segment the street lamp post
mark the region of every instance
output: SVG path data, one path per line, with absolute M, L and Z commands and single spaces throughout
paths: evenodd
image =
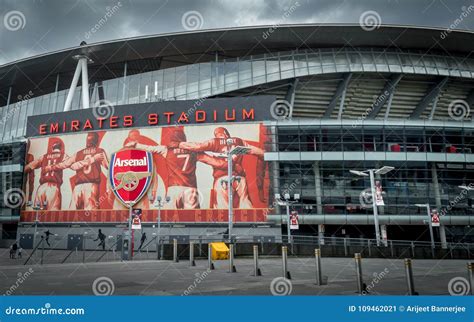
M 418 207 L 422 208 L 426 208 L 427 212 L 428 221 L 430 236 L 431 244 L 432 256 L 434 259 L 435 245 L 432 222 L 430 205 L 428 203 L 426 204 L 414 204 Z
M 42 210 L 46 209 L 47 205 L 47 201 L 44 201 L 42 205 L 40 202 L 35 205 L 32 206 L 33 210 L 35 210 L 35 223 L 33 241 L 33 247 L 34 249 L 35 245 L 37 231 L 39 219 L 39 211 Z
M 290 222 L 290 205 L 299 202 L 300 196 L 299 194 L 294 194 L 293 200 L 291 200 L 291 197 L 289 193 L 285 193 L 282 200 L 280 193 L 279 195 L 279 193 L 275 194 L 275 198 L 278 204 L 279 205 L 284 206 L 286 207 L 287 227 L 287 233 L 288 243 L 292 243 L 291 233 Z
M 158 207 L 157 223 L 156 238 L 157 259 L 163 259 L 162 249 L 160 239 L 161 219 L 161 208 L 166 204 L 170 202 L 170 197 L 166 196 L 164 200 L 160 197 L 162 196 L 157 196 L 155 201 L 153 201 L 153 197 L 154 196 L 150 195 L 150 201 L 153 202 L 153 206 Z
M 376 173 L 381 175 L 386 174 L 395 168 L 390 166 L 385 166 L 378 169 L 369 169 L 361 171 L 355 170 L 350 170 L 351 173 L 360 176 L 365 176 L 363 177 L 369 176 L 370 180 L 371 189 L 372 201 L 373 212 L 377 246 L 380 246 L 381 242 L 380 234 L 380 230 L 378 214 L 378 210 L 376 200 L 375 176 Z
M 233 162 L 232 157 L 235 155 L 249 154 L 250 148 L 242 146 L 236 146 L 232 148 L 233 139 L 229 138 L 226 142 L 228 147 L 228 150 L 226 155 L 228 162 L 228 177 L 227 181 L 228 203 L 228 235 L 229 243 L 233 242 L 232 241 L 233 216 L 233 189 L 232 184 L 235 179 L 232 174 L 233 170 Z

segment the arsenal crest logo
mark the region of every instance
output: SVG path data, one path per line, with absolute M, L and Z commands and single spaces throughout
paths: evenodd
M 153 167 L 153 160 L 150 152 L 137 149 L 127 149 L 125 150 L 121 150 L 113 154 L 112 155 L 109 167 L 109 180 L 115 195 L 122 203 L 128 207 L 130 207 L 137 203 L 144 196 L 152 181 Z

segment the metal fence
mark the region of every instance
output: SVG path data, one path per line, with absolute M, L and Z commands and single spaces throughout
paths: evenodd
M 256 236 L 244 235 L 240 236 L 232 236 L 231 243 L 236 245 L 236 255 L 246 255 L 253 245 L 259 245 L 261 255 L 276 255 L 271 249 L 277 249 L 279 245 L 289 245 L 289 255 L 310 256 L 315 248 L 321 248 L 328 256 L 347 256 L 355 252 L 360 252 L 369 257 L 398 257 L 402 255 L 414 258 L 470 258 L 474 245 L 470 243 L 447 243 L 445 249 L 441 243 L 435 243 L 435 249 L 431 248 L 431 242 L 424 241 L 388 240 L 377 246 L 376 239 L 328 237 L 293 235 L 289 242 L 287 236 L 276 235 Z M 20 264 L 82 263 L 95 262 L 121 261 L 122 239 L 120 235 L 114 236 L 107 236 L 103 246 L 94 236 L 82 235 L 68 235 L 64 236 L 52 235 L 48 240 L 44 237 L 34 242 L 33 249 L 23 249 Z M 207 245 L 212 242 L 229 242 L 227 234 L 218 234 L 214 235 L 178 235 L 154 236 L 143 243 L 136 237 L 133 244 L 134 253 L 133 260 L 145 260 L 168 259 L 174 239 L 179 247 L 180 256 L 188 256 L 190 242 L 195 246 L 197 257 L 207 257 Z

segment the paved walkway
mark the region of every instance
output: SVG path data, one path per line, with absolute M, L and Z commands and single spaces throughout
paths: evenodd
M 282 275 L 281 258 L 260 258 L 260 267 L 264 276 L 257 277 L 253 276 L 253 260 L 245 258 L 236 258 L 237 273 L 228 273 L 228 261 L 215 261 L 216 270 L 207 270 L 207 260 L 196 260 L 196 267 L 190 267 L 187 259 L 176 263 L 170 261 L 136 260 L 132 262 L 74 263 L 18 266 L 22 262 L 6 261 L 10 264 L 0 267 L 0 294 L 27 295 L 86 295 L 94 294 L 94 284 L 96 292 L 107 292 L 113 289 L 114 295 L 272 295 L 272 281 Z M 323 274 L 328 282 L 325 286 L 315 286 L 315 267 L 314 258 L 289 258 L 288 263 L 292 278 L 290 284 L 283 284 L 277 279 L 273 284 L 273 292 L 287 292 L 291 288 L 291 295 L 354 295 L 356 291 L 355 267 L 353 258 L 322 258 Z M 450 280 L 456 277 L 467 277 L 466 260 L 413 260 L 413 271 L 416 291 L 423 295 L 449 295 L 448 286 Z M 370 294 L 402 295 L 406 294 L 406 284 L 403 260 L 375 259 L 363 259 L 362 265 L 365 283 L 371 288 Z M 6 260 L 2 259 L 0 265 L 4 264 Z M 155 256 L 150 252 L 150 258 Z

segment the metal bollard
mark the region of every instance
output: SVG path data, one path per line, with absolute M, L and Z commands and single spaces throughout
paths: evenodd
M 192 241 L 190 241 L 189 248 L 189 256 L 190 266 L 196 266 L 194 258 L 194 242 Z
M 164 260 L 164 246 L 163 239 L 160 238 L 160 260 Z
M 419 293 L 415 292 L 414 285 L 412 269 L 412 264 L 411 259 L 407 258 L 404 261 L 405 265 L 405 269 L 407 282 L 408 291 L 408 295 L 419 295 L 417 294 Z
M 208 245 L 208 267 L 210 270 L 214 270 L 215 269 L 214 265 L 212 261 L 212 248 L 210 242 Z
M 156 256 L 157 255 L 156 259 L 159 260 L 160 260 L 160 239 L 157 235 L 155 238 L 156 238 L 156 254 L 157 252 Z
M 415 258 L 415 245 L 413 241 L 412 240 L 411 245 L 412 257 Z
M 82 262 L 85 263 L 85 238 L 83 235 L 82 244 Z
M 234 244 L 230 244 L 229 247 L 229 273 L 233 273 L 237 272 L 234 263 Z
M 258 264 L 258 246 L 256 245 L 253 246 L 253 250 L 254 268 L 254 276 L 262 276 L 262 274 Z
M 471 262 L 467 264 L 468 272 L 468 276 L 470 287 L 470 291 L 471 295 L 474 295 L 474 263 L 472 262 Z
M 356 268 L 356 273 L 357 283 L 358 293 L 362 295 L 365 290 L 365 286 L 363 280 L 362 268 L 361 263 L 361 254 L 359 253 L 355 253 L 354 256 Z
M 283 273 L 283 277 L 289 279 L 291 279 L 291 276 L 289 270 L 288 272 L 287 261 L 287 253 L 288 251 L 287 246 L 282 246 L 282 257 Z
M 173 261 L 175 262 L 179 262 L 178 255 L 178 248 L 177 239 L 173 239 Z
M 44 257 L 44 240 L 42 235 L 41 239 L 42 237 L 42 242 L 41 257 L 41 265 L 43 265 Z
M 321 264 L 321 253 L 320 249 L 315 249 L 315 253 L 316 269 L 316 284 L 319 285 L 323 285 L 322 271 Z
M 199 236 L 199 256 L 202 257 L 202 238 L 203 237 Z

